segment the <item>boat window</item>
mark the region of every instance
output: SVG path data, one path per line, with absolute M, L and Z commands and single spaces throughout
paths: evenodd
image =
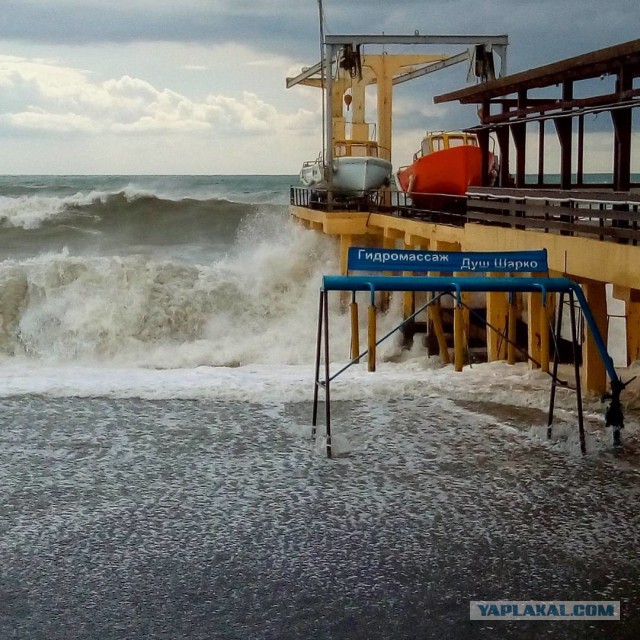
M 453 147 L 462 146 L 465 144 L 465 140 L 463 136 L 449 136 L 449 147 Z
M 444 139 L 440 136 L 436 136 L 438 137 L 433 137 L 432 140 L 433 151 L 437 151 L 441 150 L 445 148 Z
M 344 140 L 336 142 L 334 149 L 334 157 L 364 157 L 371 156 L 378 157 L 378 146 L 376 142 L 372 141 L 360 141 Z
M 342 157 L 347 155 L 347 151 L 346 146 L 345 144 L 336 144 L 335 148 L 334 153 L 336 157 Z

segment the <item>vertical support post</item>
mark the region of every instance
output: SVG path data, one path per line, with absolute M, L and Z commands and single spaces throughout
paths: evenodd
M 552 434 L 552 429 L 556 390 L 557 388 L 557 376 L 559 361 L 559 342 L 561 334 L 562 320 L 564 301 L 564 294 L 562 291 L 559 295 L 559 302 L 558 311 L 555 334 L 554 335 L 554 356 L 552 374 L 552 383 L 551 385 L 547 429 L 547 438 L 550 439 Z
M 372 299 L 372 305 L 371 303 L 368 309 L 368 372 L 375 372 L 376 368 L 376 335 L 377 331 L 376 322 L 377 318 L 376 311 L 376 307 Z
M 545 372 L 549 372 L 549 329 L 548 324 L 549 320 L 548 309 L 546 301 L 543 302 L 540 308 L 539 326 L 540 336 L 540 356 L 541 370 Z
M 403 291 L 403 319 L 405 320 L 415 313 L 415 304 L 416 296 L 415 291 Z M 411 234 L 405 234 L 404 243 L 404 250 L 410 250 L 413 248 L 413 240 Z M 409 277 L 414 273 L 410 271 L 405 271 L 401 275 Z M 415 319 L 413 321 L 415 324 Z
M 450 364 L 450 358 L 442 321 L 440 300 L 438 299 L 433 302 L 428 308 L 429 318 L 433 326 L 433 329 L 436 336 L 441 362 L 444 364 Z
M 454 361 L 455 371 L 459 372 L 463 370 L 464 358 L 464 325 L 463 308 L 460 302 L 457 299 L 454 309 Z
M 578 133 L 577 156 L 576 182 L 581 187 L 584 183 L 584 115 L 582 112 L 578 117 Z
M 407 319 L 415 313 L 415 291 L 404 291 L 403 294 L 403 319 Z M 403 272 L 403 275 L 408 275 L 408 272 Z
M 627 339 L 627 362 L 631 363 L 640 359 L 640 303 L 629 299 L 625 301 L 625 315 Z
M 545 121 L 540 119 L 539 124 L 538 149 L 538 168 L 537 183 L 540 187 L 544 184 L 544 170 L 545 148 Z
M 317 325 L 316 355 L 315 362 L 315 375 L 313 400 L 312 423 L 312 439 L 316 437 L 318 397 L 320 382 L 320 368 L 323 326 L 324 298 L 323 292 L 321 289 L 319 296 L 319 305 Z
M 500 175 L 499 186 L 504 187 L 508 186 L 509 180 L 509 153 L 510 149 L 509 140 L 509 131 L 507 127 L 499 127 L 496 131 L 497 140 L 498 140 L 500 163 L 500 167 L 499 171 Z
M 523 188 L 527 185 L 525 183 L 526 137 L 526 124 L 523 122 L 510 125 L 511 133 L 513 139 L 516 152 L 516 164 L 515 185 L 519 188 Z
M 332 457 L 331 425 L 330 404 L 330 361 L 329 338 L 328 305 L 328 292 L 323 290 L 324 301 L 323 305 L 324 343 L 324 368 L 325 378 L 324 382 L 325 394 L 325 411 L 326 433 L 326 453 L 328 458 Z
M 484 186 L 489 186 L 489 171 L 490 167 L 489 158 L 489 132 L 487 128 L 483 128 L 478 131 L 477 135 L 482 158 L 481 175 L 481 184 Z M 484 105 L 481 111 L 484 117 Z
M 561 153 L 560 174 L 561 189 L 566 190 L 571 189 L 571 174 L 572 152 L 571 140 L 572 126 L 571 120 L 569 116 L 561 118 L 554 119 L 559 140 Z
M 359 358 L 360 353 L 359 344 L 359 326 L 358 305 L 356 299 L 356 292 L 352 291 L 352 301 L 350 305 L 351 333 L 351 358 L 354 359 Z
M 328 210 L 332 210 L 333 206 L 333 157 L 334 153 L 333 142 L 334 137 L 333 130 L 332 105 L 333 81 L 333 60 L 335 51 L 334 45 L 322 43 L 324 55 L 322 80 L 324 85 L 325 97 L 325 153 L 324 158 L 326 175 L 325 176 L 327 187 L 327 202 Z
M 541 307 L 541 294 L 537 293 L 528 293 L 528 310 L 527 314 L 528 332 L 528 351 L 531 357 L 530 364 L 531 368 L 538 368 L 534 361 L 540 362 L 541 356 L 541 336 L 540 329 Z
M 598 345 L 591 331 L 587 331 L 583 346 L 583 359 L 582 380 L 583 384 L 588 391 L 603 394 L 607 391 L 607 379 L 606 368 Z M 607 307 L 605 283 L 593 281 L 587 281 L 581 286 L 598 330 L 606 348 L 607 332 Z
M 396 248 L 396 239 L 389 230 L 385 228 L 382 243 L 384 249 L 392 250 Z M 379 304 L 382 312 L 385 312 L 389 307 L 391 297 L 391 293 L 387 291 L 381 291 L 379 294 Z M 393 272 L 388 271 L 383 274 L 386 275 L 393 275 Z
M 341 275 L 348 275 L 348 254 L 349 250 L 352 245 L 352 235 L 348 234 L 340 234 L 340 269 Z
M 618 191 L 628 191 L 630 187 L 632 119 L 632 111 L 630 107 L 625 109 L 610 111 L 614 127 L 614 189 Z M 623 93 L 632 89 L 634 75 L 630 66 L 623 65 L 618 74 L 616 84 L 616 92 L 621 99 Z
M 516 356 L 517 326 L 517 312 L 516 295 L 513 291 L 509 293 L 508 318 L 508 334 L 507 357 L 508 364 L 512 365 L 515 364 Z
M 486 315 L 487 323 L 499 329 L 505 334 L 508 322 L 508 300 L 507 295 L 503 292 L 488 292 L 486 295 Z M 486 341 L 488 361 L 504 360 L 507 353 L 507 342 L 504 338 L 504 335 L 500 335 L 496 332 L 487 328 L 487 337 Z
M 584 427 L 580 371 L 578 360 L 578 347 L 574 300 L 573 291 L 570 294 L 570 313 L 572 340 L 574 366 L 576 390 L 576 398 L 578 415 L 580 446 L 582 454 L 586 454 L 586 445 Z

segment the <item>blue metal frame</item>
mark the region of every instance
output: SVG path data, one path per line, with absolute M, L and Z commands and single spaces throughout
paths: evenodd
M 338 374 L 330 376 L 328 368 L 329 354 L 329 344 L 327 306 L 327 292 L 333 291 L 369 291 L 371 298 L 371 304 L 375 305 L 375 292 L 412 291 L 450 293 L 460 304 L 463 292 L 530 292 L 541 293 L 544 305 L 548 294 L 561 293 L 561 300 L 566 294 L 577 299 L 609 377 L 611 385 L 610 403 L 606 415 L 606 426 L 613 426 L 613 444 L 620 445 L 620 430 L 624 425 L 620 395 L 625 386 L 618 376 L 583 291 L 577 283 L 567 278 L 521 277 L 504 277 L 500 278 L 476 277 L 386 276 L 365 275 L 361 276 L 334 276 L 328 275 L 323 277 L 320 299 L 316 361 L 316 378 L 314 391 L 313 432 L 315 432 L 317 414 L 318 388 L 323 387 L 326 393 L 327 453 L 331 458 L 329 394 L 329 384 Z M 324 335 L 325 381 L 319 379 L 321 344 Z M 550 422 L 553 409 L 554 383 L 550 405 Z M 584 435 L 581 426 L 581 447 L 584 453 Z M 579 378 L 576 365 L 577 391 L 580 395 Z M 557 370 L 557 354 L 554 363 L 554 377 Z M 581 415 L 581 399 L 579 398 L 579 412 Z M 575 335 L 575 328 L 572 323 L 572 331 Z

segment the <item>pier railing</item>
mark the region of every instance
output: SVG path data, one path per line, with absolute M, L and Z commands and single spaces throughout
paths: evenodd
M 291 186 L 290 191 L 290 205 L 328 212 L 335 211 L 363 211 L 419 219 L 423 219 L 434 222 L 448 222 L 452 224 L 464 224 L 465 220 L 464 215 L 466 211 L 466 196 L 453 196 L 446 194 L 433 194 L 428 208 L 424 207 L 420 208 L 413 205 L 410 196 L 402 191 L 387 189 L 364 191 L 349 195 L 323 190 Z
M 467 193 L 467 221 L 564 235 L 588 237 L 628 244 L 637 245 L 640 238 L 639 219 L 640 193 L 585 190 L 500 189 L 475 187 Z
M 568 190 L 529 188 L 514 189 L 479 187 L 472 187 L 465 197 L 436 194 L 430 196 L 428 206 L 416 207 L 406 193 L 392 190 L 365 192 L 356 196 L 347 197 L 303 188 L 291 187 L 290 201 L 292 205 L 325 211 L 364 211 L 415 219 L 434 223 L 461 226 L 468 222 L 577 237 L 586 237 L 613 242 L 636 245 L 640 243 L 640 192 L 618 192 L 601 189 Z

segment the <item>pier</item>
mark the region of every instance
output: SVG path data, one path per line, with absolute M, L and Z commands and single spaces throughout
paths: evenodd
M 612 298 L 624 301 L 626 332 L 626 364 L 640 358 L 640 256 L 638 220 L 640 186 L 633 181 L 632 165 L 639 153 L 633 147 L 634 111 L 640 104 L 640 39 L 512 75 L 504 75 L 434 98 L 437 103 L 456 101 L 479 104 L 480 124 L 468 130 L 477 134 L 485 156 L 492 136 L 497 139 L 501 161 L 499 174 L 493 186 L 486 170 L 482 186 L 470 188 L 463 198 L 440 197 L 439 205 L 426 210 L 414 208 L 404 193 L 393 191 L 364 195 L 359 201 L 310 200 L 307 191 L 292 187 L 290 214 L 307 227 L 335 237 L 340 244 L 341 274 L 346 275 L 348 251 L 352 246 L 439 251 L 547 251 L 549 271 L 544 276 L 569 278 L 580 285 L 606 344 L 609 314 L 608 301 Z M 526 347 L 532 367 L 548 365 L 549 332 L 556 312 L 550 304 L 550 318 L 542 318 L 539 293 L 518 293 L 518 304 L 526 329 Z M 611 122 L 611 180 L 605 184 L 590 184 L 585 180 L 584 159 L 589 154 L 586 116 L 598 113 Z M 606 370 L 592 337 L 585 335 L 581 353 L 583 387 L 590 392 L 606 393 Z M 504 292 L 492 291 L 486 293 L 486 322 L 508 334 L 509 298 Z M 488 360 L 506 359 L 507 344 L 497 332 L 486 331 L 486 356 Z M 549 183 L 548 133 L 556 137 L 560 159 L 557 183 Z M 527 182 L 526 158 L 537 157 L 537 175 L 534 183 Z M 415 297 L 405 292 L 403 305 L 406 318 L 415 310 Z M 549 97 L 558 84 L 560 95 Z M 390 129 L 390 121 L 378 126 Z M 602 86 L 600 77 L 610 79 Z

